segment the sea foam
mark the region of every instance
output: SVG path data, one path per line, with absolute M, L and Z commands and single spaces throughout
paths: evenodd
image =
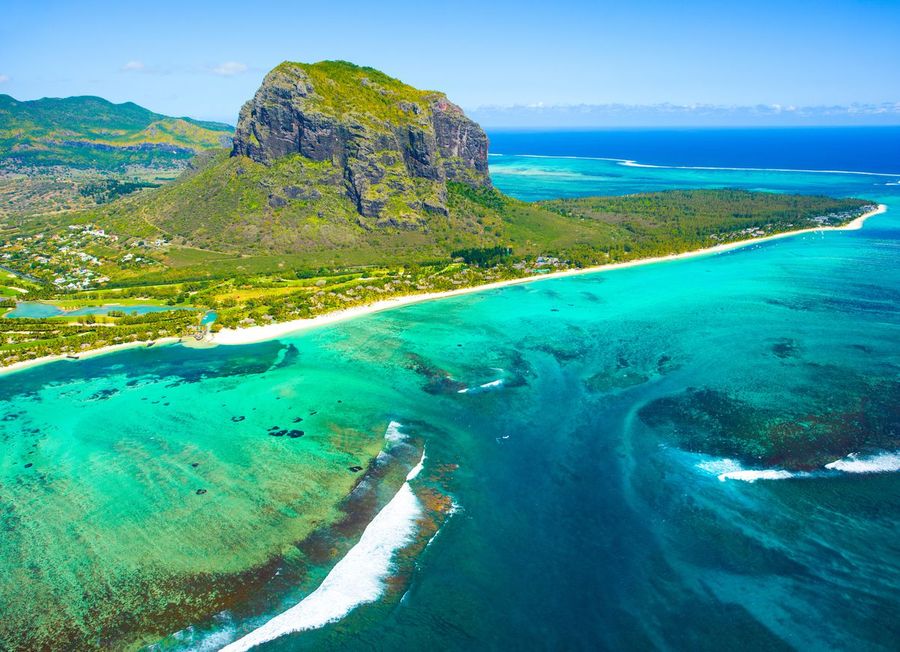
M 782 469 L 745 469 L 739 462 L 727 458 L 706 460 L 695 465 L 697 468 L 711 475 L 715 475 L 720 481 L 733 480 L 738 480 L 752 483 L 758 480 L 777 480 L 790 478 L 798 475 Z
M 390 575 L 394 553 L 414 540 L 417 519 L 422 515 L 422 507 L 409 484 L 424 468 L 425 456 L 424 450 L 420 461 L 409 473 L 400 489 L 391 500 L 375 517 L 366 528 L 357 544 L 339 561 L 316 590 L 297 604 L 236 641 L 222 648 L 223 652 L 239 652 L 278 638 L 286 634 L 319 628 L 341 619 L 358 606 L 376 601 L 384 593 L 386 580 Z M 391 421 L 384 437 L 389 442 L 401 441 L 406 438 L 400 430 L 401 424 Z
M 242 638 L 224 647 L 222 651 L 235 652 L 246 650 L 289 633 L 319 628 L 327 624 L 341 619 L 358 606 L 376 601 L 385 591 L 385 581 L 390 573 L 395 552 L 412 541 L 415 534 L 416 522 L 421 513 L 421 505 L 408 483 L 404 483 L 392 500 L 381 510 L 367 527 L 358 543 L 335 566 L 316 590 L 297 604 Z
M 864 457 L 860 457 L 856 454 L 851 454 L 843 458 L 825 465 L 826 469 L 839 471 L 849 473 L 872 473 L 895 472 L 900 470 L 900 452 L 886 452 Z
M 472 393 L 478 393 L 502 386 L 504 381 L 501 378 L 496 380 L 484 383 L 475 388 L 465 388 L 457 391 L 461 394 Z
M 744 469 L 720 474 L 717 478 L 721 481 L 730 480 L 739 480 L 752 483 L 758 480 L 777 480 L 790 478 L 795 476 L 791 472 L 784 470 L 768 469 L 750 470 Z
M 828 471 L 847 473 L 886 473 L 900 471 L 900 451 L 884 452 L 867 456 L 852 454 L 825 465 L 823 470 L 808 472 L 792 472 L 782 469 L 747 469 L 735 460 L 725 458 L 704 460 L 695 464 L 696 468 L 709 475 L 715 475 L 720 481 L 737 480 L 753 483 L 758 480 L 779 480 L 793 478 L 829 477 Z
M 399 430 L 403 425 L 395 421 L 391 421 L 388 426 L 385 433 L 384 438 L 387 442 L 395 443 L 403 441 L 406 439 L 406 435 Z
M 426 456 L 424 449 L 420 460 L 415 467 L 413 467 L 406 477 L 407 482 L 412 480 L 416 478 L 423 469 Z

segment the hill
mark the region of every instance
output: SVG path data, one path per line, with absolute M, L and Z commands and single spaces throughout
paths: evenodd
M 592 197 L 528 203 L 506 196 L 492 186 L 487 167 L 487 136 L 440 92 L 418 90 L 373 69 L 338 61 L 313 64 L 282 63 L 267 75 L 254 97 L 243 107 L 231 147 L 201 151 L 174 182 L 138 192 L 140 181 L 102 179 L 86 186 L 97 205 L 88 210 L 9 216 L 0 222 L 0 257 L 5 268 L 21 276 L 8 284 L 7 298 L 49 299 L 63 306 L 87 306 L 134 301 L 213 310 L 218 314 L 215 327 L 249 325 L 305 317 L 393 296 L 452 289 L 544 272 L 672 254 L 791 230 L 844 224 L 874 207 L 869 201 L 730 190 L 673 191 L 618 197 Z M 103 329 L 70 315 L 46 320 L 3 319 L 8 343 L 0 345 L 0 363 L 184 331 L 196 321 L 194 313 L 160 313 L 133 318 L 103 316 Z M 47 133 L 59 133 L 62 112 L 82 122 L 72 131 L 124 144 L 145 131 L 152 114 L 134 105 L 87 104 L 77 97 L 72 111 L 55 110 L 41 119 Z M 200 131 L 205 125 L 184 121 Z
M 0 95 L 0 164 L 8 168 L 63 166 L 77 169 L 122 170 L 131 165 L 170 167 L 180 165 L 200 151 L 222 146 L 232 133 L 232 128 L 224 124 L 164 116 L 132 103 L 114 104 L 102 98 L 89 96 L 18 101 L 8 95 Z

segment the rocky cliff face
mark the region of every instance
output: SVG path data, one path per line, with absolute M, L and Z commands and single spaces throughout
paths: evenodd
M 360 224 L 367 227 L 389 225 L 411 228 L 424 225 L 426 212 L 446 214 L 446 181 L 456 181 L 475 186 L 490 186 L 487 161 L 488 141 L 484 131 L 441 93 L 418 90 L 375 70 L 343 62 L 323 62 L 316 64 L 283 63 L 268 74 L 253 99 L 242 107 L 234 139 L 232 156 L 246 156 L 267 166 L 284 157 L 297 154 L 317 162 L 329 162 L 339 170 L 344 190 L 361 215 Z

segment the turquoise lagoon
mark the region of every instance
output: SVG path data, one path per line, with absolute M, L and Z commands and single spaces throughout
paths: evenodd
M 110 304 L 98 306 L 90 306 L 69 310 L 64 309 L 50 303 L 35 301 L 23 301 L 17 303 L 16 307 L 2 316 L 13 318 L 43 318 L 63 316 L 105 315 L 112 311 L 120 311 L 126 314 L 143 314 L 188 309 L 190 308 L 155 305 L 146 305 L 138 304 L 132 305 Z
M 862 196 L 892 207 L 857 231 L 806 234 L 704 257 L 522 285 L 409 306 L 259 344 L 198 350 L 169 345 L 47 365 L 0 377 L 0 503 L 4 536 L 0 542 L 0 647 L 33 647 L 51 640 L 112 647 L 156 643 L 155 649 L 215 649 L 262 628 L 272 617 L 304 601 L 306 623 L 327 618 L 314 590 L 325 580 L 355 596 L 334 623 L 276 637 L 258 649 L 701 649 L 894 649 L 900 639 L 900 479 L 897 453 L 900 441 L 900 222 L 893 207 L 900 199 L 899 176 L 633 167 L 620 161 L 504 156 L 491 159 L 496 185 L 521 198 L 619 193 L 674 187 L 739 187 Z M 368 522 L 406 486 L 416 494 L 393 534 L 412 524 L 420 533 L 390 543 L 403 549 L 388 562 L 347 556 Z M 787 440 L 795 454 L 773 453 L 758 444 Z M 422 473 L 403 481 L 425 451 Z M 366 547 L 384 527 L 362 534 Z

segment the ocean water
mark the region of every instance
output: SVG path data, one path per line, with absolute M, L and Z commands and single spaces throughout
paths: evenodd
M 830 127 L 788 128 L 630 128 L 585 131 L 581 130 L 535 131 L 531 130 L 489 130 L 490 152 L 506 155 L 530 154 L 534 155 L 619 158 L 652 165 L 831 170 L 846 170 L 895 174 L 900 173 L 900 127 Z
M 169 345 L 51 364 L 0 377 L 0 529 L 0 646 L 27 648 L 48 640 L 110 645 L 152 644 L 155 650 L 241 648 L 258 641 L 260 650 L 449 649 L 896 649 L 900 636 L 900 445 L 893 448 L 900 421 L 900 175 L 637 167 L 598 148 L 591 159 L 502 155 L 490 160 L 496 186 L 524 199 L 691 187 L 740 187 L 866 197 L 890 207 L 857 231 L 806 234 L 705 257 L 515 286 L 387 311 L 270 342 L 198 351 Z M 760 431 L 795 442 L 798 456 L 767 463 L 724 453 L 729 440 L 747 441 Z M 882 447 L 847 450 L 849 433 L 877 433 Z M 806 433 L 823 434 L 835 453 L 817 457 Z M 692 167 L 711 167 L 699 156 Z

